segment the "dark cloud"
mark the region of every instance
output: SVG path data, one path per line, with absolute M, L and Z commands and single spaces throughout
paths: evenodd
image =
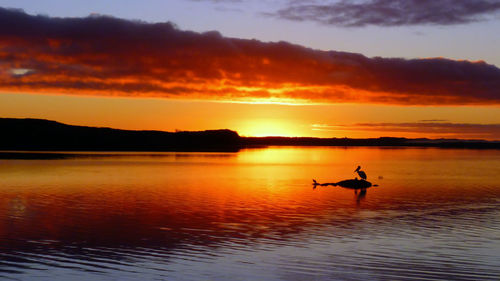
M 422 119 L 424 120 L 419 120 L 419 122 L 445 122 L 449 120 L 444 119 Z
M 437 122 L 415 122 L 413 123 L 366 123 L 331 125 L 313 125 L 313 129 L 317 130 L 340 131 L 373 131 L 389 133 L 405 133 L 403 134 L 413 133 L 422 135 L 448 137 L 454 137 L 463 139 L 468 138 L 489 139 L 500 140 L 500 124 L 487 124 L 465 123 Z
M 338 0 L 340 1 L 289 1 L 288 6 L 279 10 L 271 15 L 281 18 L 298 21 L 310 21 L 319 22 L 323 24 L 348 27 L 359 27 L 368 25 L 385 26 L 424 25 L 450 25 L 470 23 L 487 19 L 490 16 L 500 11 L 500 1 L 496 0 L 374 0 L 352 1 Z
M 248 40 L 224 37 L 217 32 L 198 33 L 178 30 L 172 23 L 148 23 L 124 20 L 105 16 L 93 16 L 85 18 L 53 18 L 42 16 L 32 16 L 16 10 L 0 9 L 0 89 L 5 92 L 29 92 L 116 96 L 130 96 L 249 101 L 257 99 L 336 103 L 343 102 L 432 105 L 500 104 L 500 68 L 483 62 L 458 61 L 440 58 L 424 59 L 370 58 L 354 53 L 316 50 L 284 42 L 265 43 L 255 40 Z M 19 75 L 23 70 L 29 70 L 29 75 Z

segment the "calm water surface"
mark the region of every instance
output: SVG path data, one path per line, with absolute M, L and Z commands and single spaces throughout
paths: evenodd
M 77 157 L 46 160 L 0 160 L 0 278 L 18 280 L 500 280 L 500 150 L 340 148 L 278 148 L 245 150 L 235 153 L 82 154 Z M 312 187 L 311 180 L 330 182 L 353 178 L 358 163 L 368 175 L 368 180 L 379 185 L 360 195 L 339 187 Z

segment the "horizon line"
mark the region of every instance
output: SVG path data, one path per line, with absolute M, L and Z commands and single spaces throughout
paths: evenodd
M 259 138 L 263 139 L 268 138 L 286 138 L 290 139 L 299 138 L 303 138 L 323 140 L 334 139 L 368 140 L 373 139 L 387 139 L 385 138 L 394 139 L 421 140 L 439 141 L 437 140 L 450 140 L 472 142 L 481 142 L 500 143 L 500 140 L 495 139 L 491 140 L 483 139 L 473 139 L 451 138 L 437 138 L 421 137 L 415 138 L 395 136 L 361 137 L 363 138 L 349 137 L 346 136 L 342 137 L 325 137 L 303 136 L 295 136 L 273 135 L 257 136 L 245 135 L 241 135 L 237 130 L 226 128 L 196 130 L 195 131 L 175 129 L 174 131 L 139 129 L 125 129 L 113 127 L 99 126 L 94 126 L 70 124 L 55 120 L 50 119 L 27 117 L 0 117 L 0 119 L 30 120 L 34 120 L 52 122 L 68 126 L 82 127 L 93 128 L 117 130 L 123 131 L 144 132 L 157 132 L 170 133 L 193 132 L 222 131 L 231 131 L 236 133 L 241 138 Z

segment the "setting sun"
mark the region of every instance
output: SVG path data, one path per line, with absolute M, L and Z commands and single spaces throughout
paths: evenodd
M 254 119 L 243 123 L 241 129 L 239 129 L 239 134 L 243 136 L 261 137 L 270 136 L 282 136 L 289 137 L 298 136 L 297 130 L 294 128 L 295 126 L 289 122 L 283 120 L 275 119 Z

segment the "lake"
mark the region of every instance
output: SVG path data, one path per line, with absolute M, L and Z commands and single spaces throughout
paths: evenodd
M 52 159 L 0 159 L 0 278 L 16 280 L 500 280 L 500 150 L 488 150 L 420 148 L 337 148 L 315 147 L 273 147 L 260 149 L 248 149 L 233 153 L 75 153 Z M 313 189 L 312 178 L 322 182 L 333 182 L 356 177 L 354 170 L 360 164 L 370 181 L 377 185 L 363 193 L 339 187 L 321 186 Z

